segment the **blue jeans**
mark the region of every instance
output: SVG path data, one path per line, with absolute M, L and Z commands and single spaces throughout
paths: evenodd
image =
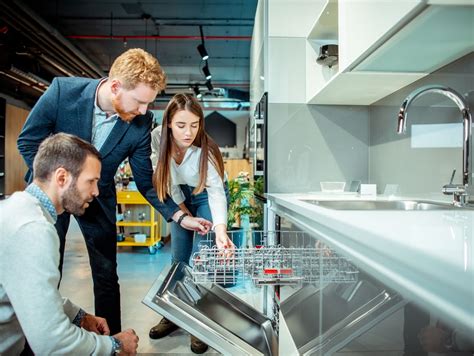
M 173 221 L 171 224 L 171 240 L 172 262 L 183 262 L 188 264 L 192 253 L 198 251 L 199 242 L 203 240 L 206 237 L 183 228 Z M 212 217 L 209 205 L 208 195 L 206 190 L 196 195 L 191 194 L 194 188 L 187 185 L 179 185 L 185 197 L 184 203 L 193 216 L 203 218 L 212 222 Z M 225 183 L 225 191 L 227 199 L 227 205 L 229 201 L 229 193 L 227 183 Z

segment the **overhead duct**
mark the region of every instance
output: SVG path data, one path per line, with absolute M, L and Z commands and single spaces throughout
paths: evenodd
M 0 18 L 26 38 L 31 41 L 32 45 L 36 46 L 43 55 L 47 55 L 49 60 L 49 64 L 57 68 L 63 68 L 62 72 L 66 75 L 81 76 L 96 78 L 104 76 L 103 72 L 81 52 L 75 47 L 55 29 L 48 24 L 23 3 L 17 0 L 2 0 L 0 3 Z

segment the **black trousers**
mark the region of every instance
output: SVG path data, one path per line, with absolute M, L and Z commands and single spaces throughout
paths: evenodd
M 117 249 L 116 230 L 116 225 L 109 220 L 96 200 L 95 199 L 86 210 L 84 215 L 76 218 L 86 242 L 92 274 L 94 289 L 94 293 L 95 315 L 106 319 L 110 328 L 111 336 L 121 331 L 120 287 L 118 281 L 116 254 Z M 70 213 L 62 213 L 58 218 L 56 226 L 60 241 L 60 264 L 59 268 L 62 274 L 66 236 L 70 219 Z

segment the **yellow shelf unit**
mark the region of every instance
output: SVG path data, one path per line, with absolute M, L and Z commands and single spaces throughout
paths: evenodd
M 150 227 L 150 232 L 145 242 L 136 242 L 133 236 L 125 236 L 124 240 L 117 243 L 117 246 L 133 246 L 148 247 L 150 254 L 154 254 L 160 246 L 161 236 L 159 235 L 160 227 L 160 222 L 155 220 L 155 210 L 142 195 L 137 191 L 133 191 L 124 189 L 117 191 L 117 204 L 126 205 L 145 205 L 149 211 L 149 219 L 145 221 L 117 221 L 117 227 Z
M 122 222 L 124 221 L 119 221 L 118 223 L 117 221 L 117 226 L 128 227 L 134 227 L 141 226 L 145 227 L 149 226 L 153 226 L 157 225 L 157 222 L 148 222 L 132 221 Z

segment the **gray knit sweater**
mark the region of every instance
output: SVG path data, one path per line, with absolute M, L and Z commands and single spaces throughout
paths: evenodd
M 51 216 L 41 205 L 38 200 L 26 192 L 17 192 L 4 201 L 0 201 L 0 355 L 19 354 L 23 349 L 26 337 L 35 354 L 57 354 L 110 355 L 112 350 L 112 343 L 109 337 L 88 332 L 74 325 L 72 321 L 80 309 L 64 297 L 62 298 L 57 288 L 60 276 L 58 268 L 59 262 L 59 240 Z

